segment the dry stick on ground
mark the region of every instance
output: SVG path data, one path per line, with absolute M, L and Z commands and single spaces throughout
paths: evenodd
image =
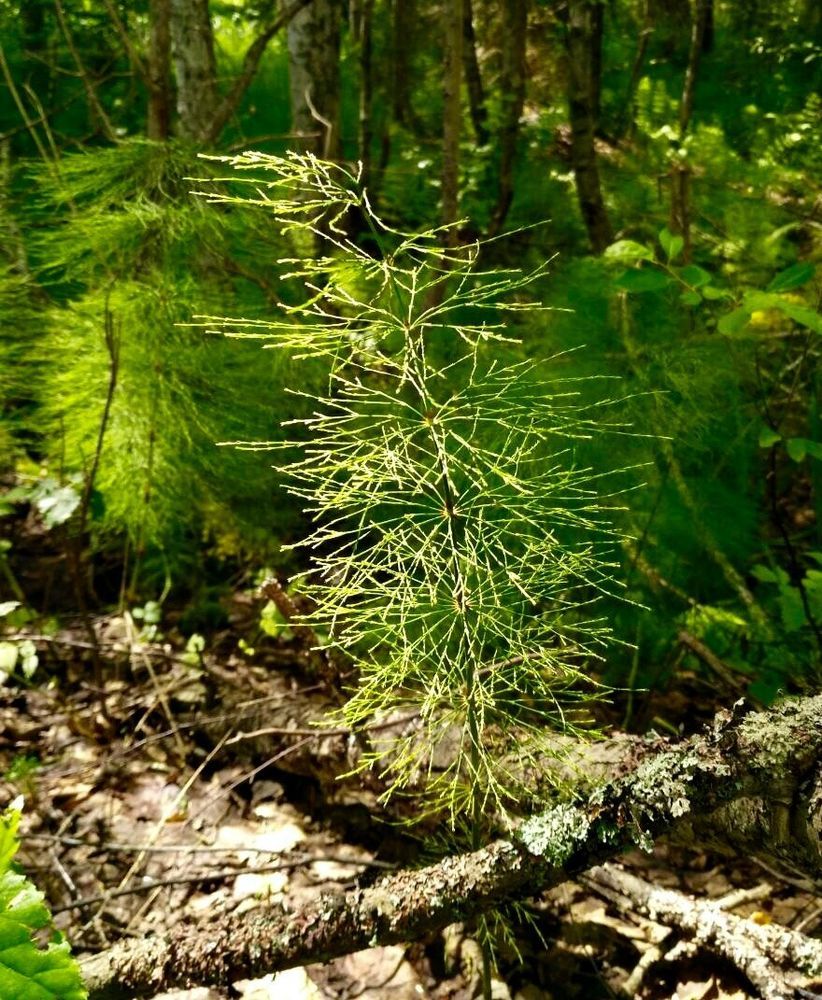
M 198 984 L 222 985 L 281 969 L 325 960 L 365 948 L 414 940 L 514 899 L 531 897 L 578 874 L 638 843 L 645 846 L 692 814 L 704 815 L 720 808 L 733 809 L 735 800 L 774 800 L 774 812 L 801 838 L 808 838 L 822 815 L 822 696 L 793 700 L 771 711 L 745 715 L 740 709 L 718 715 L 711 730 L 652 756 L 629 773 L 599 788 L 580 804 L 560 804 L 525 822 L 510 836 L 474 852 L 453 856 L 421 870 L 400 872 L 346 894 L 324 895 L 295 913 L 278 907 L 198 925 L 178 926 L 166 935 L 120 944 L 81 963 L 92 1000 L 150 996 L 164 990 Z M 818 870 L 822 871 L 822 848 L 818 849 Z
M 626 905 L 657 922 L 677 928 L 692 937 L 697 945 L 725 958 L 742 972 L 765 1000 L 789 1000 L 794 994 L 794 985 L 786 972 L 798 973 L 810 977 L 822 975 L 822 944 L 792 930 L 773 924 L 764 926 L 725 912 L 716 901 L 698 900 L 677 891 L 658 887 L 612 865 L 593 868 L 582 880 L 583 884 L 599 892 L 619 905 L 619 898 L 626 900 Z

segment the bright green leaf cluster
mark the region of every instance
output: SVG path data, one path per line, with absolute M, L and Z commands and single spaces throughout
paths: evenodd
M 78 966 L 66 941 L 56 932 L 46 947 L 38 946 L 33 935 L 50 927 L 51 918 L 43 896 L 24 875 L 17 871 L 13 860 L 19 848 L 18 831 L 20 811 L 13 806 L 0 819 L 0 996 L 5 1000 L 85 1000 L 87 993 L 82 983 Z

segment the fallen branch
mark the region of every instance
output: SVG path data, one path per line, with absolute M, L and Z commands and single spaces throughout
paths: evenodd
M 795 995 L 797 973 L 810 977 L 822 976 L 822 943 L 774 923 L 763 926 L 724 911 L 720 901 L 699 900 L 673 890 L 657 887 L 629 872 L 607 865 L 592 869 L 583 878 L 583 884 L 603 894 L 609 899 L 624 897 L 631 908 L 654 921 L 684 932 L 692 938 L 695 944 L 728 960 L 742 972 L 765 1000 L 791 1000 Z
M 558 805 L 521 824 L 508 840 L 498 840 L 482 850 L 451 857 L 421 870 L 400 872 L 346 894 L 326 895 L 296 913 L 280 907 L 203 924 L 179 926 L 166 935 L 123 943 L 82 962 L 91 1000 L 149 996 L 165 990 L 194 985 L 223 985 L 290 967 L 330 959 L 359 949 L 414 940 L 515 898 L 529 898 L 638 844 L 645 846 L 692 814 L 706 814 L 737 799 L 776 798 L 797 825 L 809 830 L 822 820 L 822 795 L 818 795 L 818 764 L 822 756 L 822 696 L 789 701 L 772 711 L 745 715 L 738 705 L 734 713 L 720 713 L 710 731 L 645 759 L 635 770 L 593 792 L 583 803 Z

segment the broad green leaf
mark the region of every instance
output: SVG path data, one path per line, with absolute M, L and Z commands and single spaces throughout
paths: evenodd
M 7 676 L 12 673 L 17 662 L 18 652 L 16 644 L 8 641 L 0 642 L 0 673 Z
M 648 247 L 635 241 L 627 240 L 620 240 L 610 245 L 604 252 L 604 257 L 610 259 L 627 261 L 632 260 L 654 260 L 653 251 Z
M 800 262 L 789 267 L 776 275 L 767 287 L 766 292 L 784 292 L 801 286 L 813 277 L 815 269 L 812 263 L 806 262 Z
M 754 312 L 772 309 L 778 310 L 796 322 L 822 335 L 822 315 L 809 307 L 792 301 L 778 294 L 771 292 L 753 292 L 746 295 L 742 306 L 721 318 L 718 323 L 719 332 L 729 336 L 738 336 L 743 332 Z
M 42 516 L 46 528 L 54 528 L 68 521 L 71 516 L 80 504 L 80 494 L 70 486 L 62 486 L 39 497 L 35 501 L 35 506 Z
M 822 315 L 818 312 L 809 307 L 782 300 L 778 302 L 774 302 L 773 308 L 778 308 L 797 323 L 810 329 L 816 333 L 822 334 Z
M 779 579 L 776 573 L 769 568 L 763 565 L 756 565 L 750 571 L 752 576 L 761 582 L 770 583 L 778 583 Z
M 782 624 L 786 632 L 791 633 L 796 632 L 808 625 L 808 621 L 805 609 L 799 589 L 791 586 L 780 586 L 778 602 Z
M 42 947 L 34 940 L 34 935 L 51 927 L 51 918 L 43 896 L 25 876 L 12 869 L 12 863 L 19 847 L 18 832 L 20 812 L 13 807 L 0 817 L 0 996 L 5 1000 L 85 1000 L 87 993 L 82 983 L 78 966 L 70 951 L 68 943 L 55 933 L 47 946 Z
M 702 295 L 709 300 L 716 300 L 731 297 L 731 292 L 727 289 L 725 289 L 711 285 L 705 285 L 700 288 Z
M 674 260 L 680 253 L 684 246 L 684 241 L 683 236 L 672 234 L 666 226 L 659 232 L 659 240 L 668 261 Z
M 680 301 L 687 306 L 695 306 L 700 304 L 702 300 L 702 296 L 696 290 L 688 289 L 680 295 Z
M 781 435 L 769 427 L 766 426 L 761 429 L 758 440 L 759 446 L 762 448 L 769 448 L 781 440 Z
M 787 440 L 786 446 L 789 457 L 796 462 L 802 462 L 807 453 L 806 440 L 801 438 L 792 438 Z
M 274 637 L 278 637 L 288 632 L 288 622 L 276 606 L 273 601 L 268 601 L 262 610 L 260 620 L 260 627 L 265 634 Z
M 791 458 L 798 462 L 803 460 L 807 454 L 816 459 L 822 459 L 822 442 L 818 442 L 808 439 L 797 437 L 787 441 L 787 449 Z
M 20 663 L 23 674 L 29 680 L 36 671 L 39 661 L 38 655 L 34 643 L 28 639 L 20 643 L 19 650 Z
M 710 283 L 711 279 L 711 275 L 701 267 L 692 264 L 679 268 L 676 272 L 679 278 L 688 285 L 694 288 L 700 288 Z
M 659 291 L 671 285 L 671 279 L 662 271 L 649 268 L 642 269 L 632 269 L 624 272 L 614 281 L 617 287 L 630 293 L 638 293 Z
M 748 308 L 742 306 L 719 318 L 717 325 L 718 330 L 722 335 L 733 337 L 738 336 L 743 333 L 748 324 L 751 312 Z

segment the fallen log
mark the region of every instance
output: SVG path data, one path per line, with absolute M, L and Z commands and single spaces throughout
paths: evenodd
M 166 935 L 122 943 L 81 962 L 91 1000 L 150 996 L 165 990 L 196 985 L 221 985 L 291 967 L 325 960 L 368 947 L 413 940 L 496 907 L 507 900 L 531 897 L 637 845 L 649 848 L 657 837 L 695 816 L 707 816 L 741 801 L 778 802 L 778 812 L 806 841 L 804 852 L 822 858 L 822 695 L 788 701 L 768 712 L 746 713 L 740 702 L 732 712 L 719 713 L 709 731 L 663 749 L 641 761 L 637 767 L 574 803 L 559 804 L 522 823 L 508 836 L 478 851 L 450 857 L 426 868 L 400 872 L 345 894 L 323 896 L 295 913 L 280 907 L 205 923 L 179 926 Z

